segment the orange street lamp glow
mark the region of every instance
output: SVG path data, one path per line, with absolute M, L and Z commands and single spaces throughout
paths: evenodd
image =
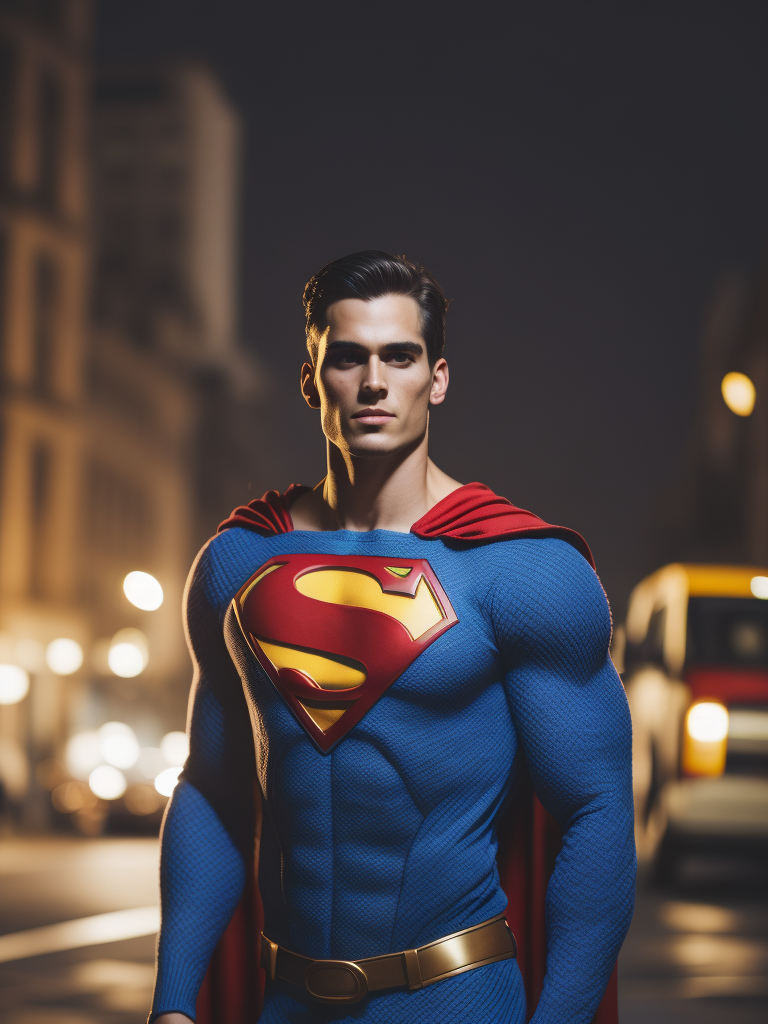
M 749 416 L 753 410 L 756 396 L 755 387 L 750 378 L 744 374 L 737 372 L 730 372 L 722 379 L 721 390 L 724 401 L 730 410 L 737 415 L 744 417 Z
M 685 721 L 682 764 L 684 772 L 688 775 L 717 777 L 723 774 L 725 767 L 729 726 L 729 713 L 727 708 L 718 701 L 704 700 L 694 703 L 688 710 Z

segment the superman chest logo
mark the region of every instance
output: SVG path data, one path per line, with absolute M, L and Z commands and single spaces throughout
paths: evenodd
M 238 592 L 233 601 L 236 618 L 251 650 L 308 735 L 324 753 L 330 750 L 362 717 L 414 660 L 459 619 L 427 560 L 390 559 L 381 557 L 292 554 L 275 557 L 262 565 Z

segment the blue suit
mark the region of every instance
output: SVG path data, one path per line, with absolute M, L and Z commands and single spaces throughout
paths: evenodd
M 593 568 L 568 542 L 553 538 L 521 538 L 476 546 L 387 531 L 294 532 L 267 537 L 237 527 L 215 537 L 202 551 L 191 573 L 185 603 L 188 638 L 195 666 L 190 758 L 167 812 L 162 845 L 162 924 L 153 1015 L 176 1010 L 194 1018 L 195 1001 L 209 958 L 240 897 L 252 855 L 254 779 L 265 797 L 258 875 L 268 937 L 291 950 L 316 958 L 356 959 L 412 948 L 503 913 L 507 902 L 498 882 L 495 823 L 524 755 L 538 796 L 563 830 L 563 844 L 547 894 L 547 975 L 534 1022 L 591 1022 L 632 916 L 635 868 L 631 775 L 631 731 L 626 698 L 608 655 L 611 615 Z M 318 750 L 251 651 L 231 607 L 233 598 L 259 567 L 275 556 L 297 552 L 428 560 L 459 620 L 425 649 L 329 754 Z M 358 1021 L 373 1022 L 524 1022 L 525 996 L 517 963 L 508 959 L 417 990 L 374 993 L 356 1006 L 330 1011 L 286 983 L 268 983 L 262 1022 Z

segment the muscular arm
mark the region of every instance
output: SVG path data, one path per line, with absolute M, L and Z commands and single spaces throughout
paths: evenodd
M 219 609 L 226 601 L 225 586 L 217 577 L 215 560 L 205 549 L 190 574 L 185 599 L 185 619 L 188 643 L 195 667 L 190 716 L 190 757 L 168 807 L 163 825 L 161 848 L 161 927 L 158 946 L 158 969 L 150 1021 L 162 1016 L 163 1024 L 176 1024 L 194 1016 L 196 999 L 211 954 L 226 927 L 242 893 L 247 869 L 252 864 L 254 819 L 253 792 L 254 764 L 252 735 L 241 683 L 224 644 Z
M 634 900 L 635 862 L 631 776 L 631 727 L 625 693 L 609 658 L 610 620 L 606 598 L 595 575 L 583 558 L 562 540 L 533 541 L 546 547 L 546 558 L 532 556 L 521 579 L 499 576 L 493 592 L 494 622 L 507 667 L 506 684 L 512 714 L 538 797 L 563 830 L 563 843 L 546 897 L 547 967 L 542 994 L 532 1024 L 590 1023 L 603 993 L 631 919 Z

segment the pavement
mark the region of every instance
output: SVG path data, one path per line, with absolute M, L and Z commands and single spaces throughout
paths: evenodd
M 0 1024 L 144 1024 L 151 996 L 157 897 L 157 840 L 130 838 L 66 838 L 28 839 L 0 837 Z M 763 1024 L 768 1018 L 768 865 L 720 859 L 688 861 L 674 887 L 655 889 L 641 876 L 635 917 L 620 959 L 620 1024 Z
M 28 951 L 30 934 L 39 948 L 57 947 L 73 931 L 73 942 L 87 941 L 94 944 L 0 962 L 0 1024 L 145 1024 L 151 998 L 155 936 L 151 933 L 116 941 L 98 942 L 99 933 L 113 935 L 136 933 L 136 915 L 109 913 L 143 907 L 148 918 L 158 901 L 157 884 L 158 843 L 156 839 L 114 838 L 87 839 L 71 838 L 36 839 L 0 838 L 0 953 L 12 957 L 14 942 L 22 953 Z M 53 929 L 45 926 L 79 922 L 76 927 Z
M 619 960 L 620 1020 L 622 1024 L 764 1024 L 768 1019 L 768 863 L 747 859 L 699 856 L 686 859 L 675 882 L 661 889 L 650 885 L 645 870 L 640 873 L 635 915 Z

